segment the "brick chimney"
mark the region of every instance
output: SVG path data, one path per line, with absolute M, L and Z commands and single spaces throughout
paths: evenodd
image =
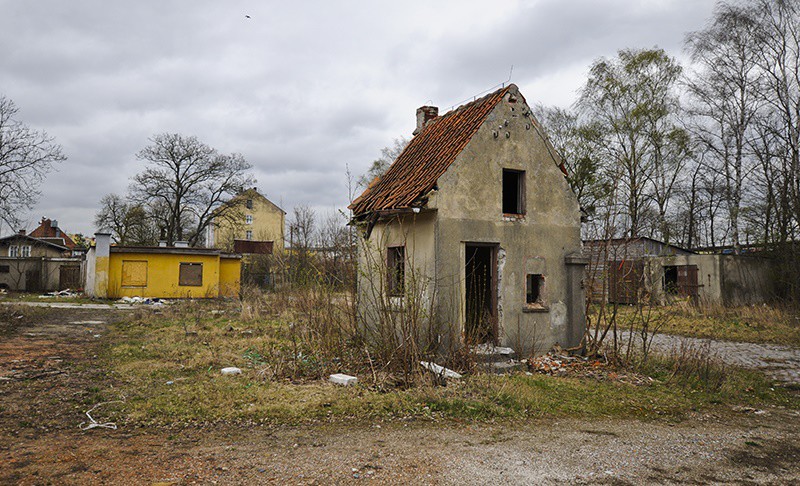
M 432 106 L 423 106 L 418 108 L 416 112 L 416 129 L 414 130 L 413 135 L 417 135 L 427 124 L 430 121 L 434 119 L 438 116 L 438 107 Z

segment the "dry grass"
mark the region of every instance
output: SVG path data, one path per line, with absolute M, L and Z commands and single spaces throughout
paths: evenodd
M 679 417 L 689 410 L 721 404 L 777 404 L 800 408 L 797 397 L 782 389 L 773 390 L 763 376 L 728 369 L 717 382 L 686 380 L 684 374 L 674 374 L 668 360 L 652 364 L 650 371 L 657 380 L 647 387 L 607 380 L 528 375 L 497 376 L 475 375 L 442 388 L 424 380 L 411 387 L 399 387 L 382 369 L 376 369 L 367 352 L 351 337 L 348 321 L 333 322 L 328 330 L 321 324 L 329 319 L 345 319 L 336 315 L 337 301 L 321 293 L 317 296 L 291 294 L 259 296 L 248 303 L 186 302 L 175 304 L 158 313 L 142 310 L 132 320 L 110 326 L 108 337 L 110 343 L 101 357 L 116 379 L 115 388 L 101 391 L 107 400 L 126 396 L 120 419 L 131 423 L 168 425 L 211 422 L 272 423 L 302 423 L 346 420 L 447 419 L 488 420 L 504 417 L 517 418 L 551 416 L 602 416 Z M 358 375 L 360 385 L 344 389 L 324 381 L 334 371 Z M 243 369 L 242 375 L 222 376 L 219 369 L 232 365 Z
M 800 312 L 792 309 L 765 305 L 728 308 L 720 306 L 693 306 L 686 303 L 680 303 L 669 306 L 652 308 L 657 317 L 665 317 L 659 332 L 701 338 L 709 338 L 745 342 L 769 343 L 800 346 Z M 623 320 L 632 321 L 626 318 L 637 310 L 633 307 L 619 306 L 618 312 Z

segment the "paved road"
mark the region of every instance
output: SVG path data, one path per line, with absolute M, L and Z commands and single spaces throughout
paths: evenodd
M 708 346 L 712 355 L 727 364 L 762 371 L 777 381 L 788 383 L 795 385 L 800 385 L 800 348 L 770 344 L 763 344 L 736 342 L 717 340 L 692 338 L 665 334 L 657 334 L 653 340 L 652 349 L 664 353 L 680 350 L 681 346 L 698 349 L 704 346 Z

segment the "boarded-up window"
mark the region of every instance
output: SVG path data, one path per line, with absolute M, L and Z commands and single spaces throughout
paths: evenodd
M 123 260 L 122 265 L 122 281 L 121 283 L 122 287 L 147 287 L 147 261 L 137 261 Z
M 202 276 L 203 270 L 202 263 L 196 263 L 180 262 L 179 286 L 202 286 Z

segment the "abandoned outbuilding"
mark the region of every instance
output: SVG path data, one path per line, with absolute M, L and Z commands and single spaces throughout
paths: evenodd
M 517 87 L 512 84 L 439 116 L 437 107 L 425 106 L 418 109 L 415 136 L 383 176 L 373 181 L 350 207 L 364 237 L 359 252 L 358 298 L 360 323 L 379 332 L 391 325 L 397 332 L 406 333 L 402 328 L 424 320 L 424 344 L 491 344 L 512 347 L 519 353 L 544 352 L 557 343 L 565 348 L 580 344 L 586 320 L 582 284 L 586 260 L 581 256 L 581 213 L 577 199 L 568 185 L 562 163 Z
M 652 303 L 663 305 L 683 299 L 693 303 L 725 305 L 746 305 L 766 302 L 775 295 L 771 276 L 773 269 L 771 260 L 755 254 L 734 255 L 708 252 L 700 253 L 646 237 L 584 241 L 585 252 L 589 260 L 586 277 L 586 285 L 593 301 L 623 304 Z
M 110 233 L 97 232 L 95 236 L 96 245 L 87 252 L 86 295 L 101 298 L 139 297 L 148 298 L 206 298 L 238 295 L 240 289 L 241 255 L 226 253 L 218 249 L 200 248 L 190 248 L 186 242 L 176 242 L 176 246 L 141 247 L 121 246 L 110 246 Z
M 47 239 L 32 237 L 21 230 L 17 233 L 0 239 L 0 288 L 15 291 L 37 292 L 70 289 L 76 290 L 82 288 L 82 257 L 72 257 L 71 249 Z

